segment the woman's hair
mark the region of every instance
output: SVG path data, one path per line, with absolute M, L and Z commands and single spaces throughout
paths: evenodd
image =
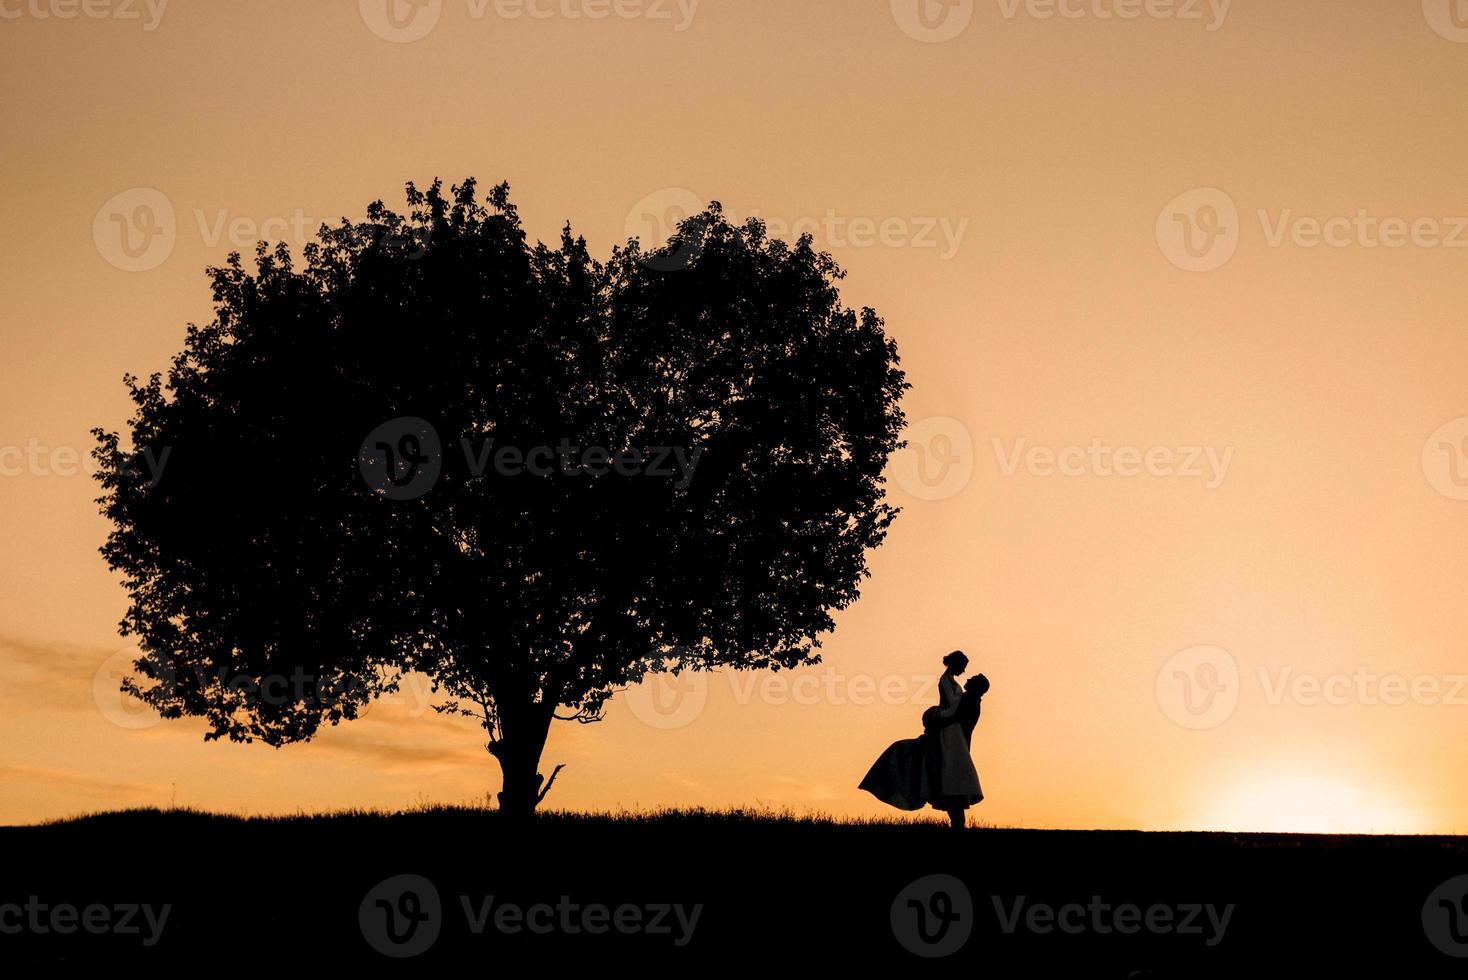
M 943 658 L 943 663 L 945 667 L 951 670 L 961 670 L 966 668 L 969 662 L 967 656 L 961 651 L 954 651 Z

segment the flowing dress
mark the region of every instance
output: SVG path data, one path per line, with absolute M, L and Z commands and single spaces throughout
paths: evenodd
M 931 736 L 926 734 L 920 737 L 895 742 L 886 749 L 872 766 L 858 787 L 871 793 L 884 803 L 904 811 L 917 811 L 929 802 L 932 796 L 930 757 L 936 754 L 930 750 Z
M 888 746 L 858 785 L 892 807 L 913 812 L 929 804 L 940 810 L 964 809 L 984 799 L 979 779 L 971 758 L 965 724 L 958 723 L 963 693 L 956 680 L 945 674 L 940 683 L 940 704 L 924 715 L 937 726 L 917 738 L 898 741 Z M 972 717 L 977 721 L 977 706 L 975 702 Z

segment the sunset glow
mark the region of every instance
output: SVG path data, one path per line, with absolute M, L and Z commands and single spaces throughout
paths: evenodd
M 1304 775 L 1250 781 L 1230 786 L 1198 822 L 1201 828 L 1241 832 L 1362 834 L 1415 834 L 1429 832 L 1428 822 L 1417 811 L 1376 789 L 1355 785 L 1347 778 Z

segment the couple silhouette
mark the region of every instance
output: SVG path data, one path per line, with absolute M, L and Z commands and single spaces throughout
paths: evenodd
M 895 742 L 882 753 L 858 786 L 885 803 L 905 811 L 916 811 L 927 805 L 947 813 L 955 830 L 966 826 L 966 809 L 984 799 L 979 780 L 970 755 L 971 737 L 981 712 L 982 697 L 989 691 L 989 680 L 982 674 L 975 675 L 961 687 L 957 678 L 966 672 L 969 661 L 962 651 L 954 651 L 942 659 L 945 669 L 939 681 L 940 704 L 926 709 L 922 717 L 924 732 L 919 737 Z

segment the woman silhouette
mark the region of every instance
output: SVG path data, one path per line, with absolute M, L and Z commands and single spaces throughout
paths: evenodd
M 978 776 L 970 755 L 970 744 L 961 725 L 964 693 L 957 680 L 967 669 L 968 659 L 962 651 L 954 651 L 943 659 L 945 670 L 939 682 L 940 704 L 924 713 L 925 733 L 933 737 L 934 744 L 929 750 L 930 764 L 936 767 L 931 806 L 947 813 L 954 829 L 962 829 L 966 823 L 966 808 L 983 800 L 983 795 Z
M 959 650 L 943 658 L 945 670 L 939 682 L 940 704 L 923 712 L 924 735 L 891 744 L 871 768 L 859 786 L 895 808 L 911 811 L 930 805 L 948 814 L 953 828 L 962 829 L 966 822 L 966 809 L 984 798 L 969 750 L 970 736 L 979 717 L 982 695 L 988 692 L 989 682 L 982 674 L 972 679 L 964 691 L 956 679 L 967 670 L 968 658 Z

